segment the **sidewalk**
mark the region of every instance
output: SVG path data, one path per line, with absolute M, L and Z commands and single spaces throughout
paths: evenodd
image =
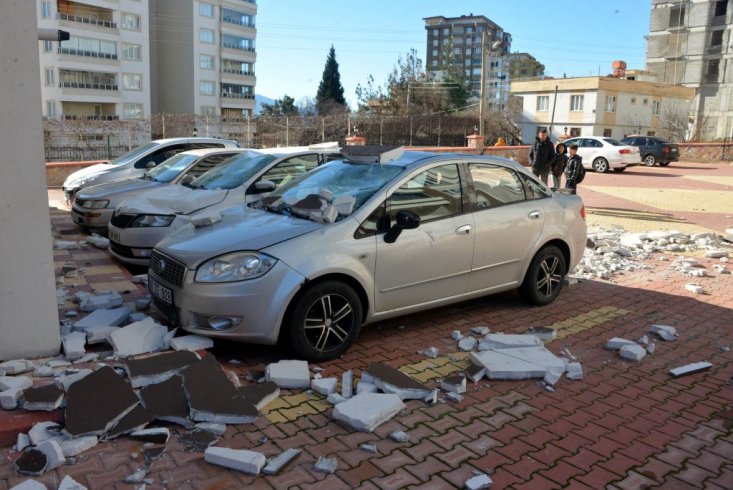
M 529 308 L 512 292 L 366 326 L 355 344 L 342 359 L 320 364 L 323 377 L 338 376 L 352 368 L 356 377 L 373 362 L 384 362 L 433 387 L 445 375 L 463 370 L 467 362 L 449 335 L 457 329 L 466 334 L 472 326 L 488 326 L 493 332 L 524 333 L 529 326 L 555 327 L 559 337 L 546 345 L 554 353 L 567 348 L 582 364 L 585 377 L 579 381 L 559 380 L 555 392 L 548 392 L 534 380 L 470 382 L 462 403 L 446 401 L 430 406 L 421 401 L 406 401 L 407 409 L 372 433 L 355 432 L 331 420 L 331 406 L 320 395 L 285 389 L 277 400 L 265 407 L 254 425 L 231 425 L 217 446 L 260 451 L 269 457 L 295 446 L 304 452 L 278 476 L 249 476 L 205 463 L 202 453 L 187 451 L 174 434 L 163 457 L 153 462 L 147 475 L 155 482 L 147 488 L 427 488 L 461 488 L 475 471 L 490 472 L 494 489 L 599 488 L 733 488 L 733 348 L 733 284 L 733 276 L 715 274 L 699 279 L 708 294 L 695 295 L 683 289 L 690 280 L 655 254 L 641 271 L 615 276 L 609 281 L 583 281 L 564 290 L 559 300 L 543 308 Z M 621 225 L 630 230 L 672 229 L 721 231 L 733 225 L 730 212 L 733 169 L 729 166 L 672 165 L 666 168 L 633 168 L 622 174 L 588 175 L 579 192 L 586 202 L 589 225 Z M 36 479 L 53 489 L 66 474 L 90 488 L 132 488 L 121 481 L 140 466 L 140 443 L 122 437 L 81 454 L 75 461 Z M 121 290 L 127 303 L 146 294 L 130 282 L 131 274 L 99 249 L 54 253 L 57 268 L 71 260 L 79 267 L 78 288 Z M 638 363 L 622 360 L 617 353 L 603 349 L 604 342 L 614 336 L 635 340 L 647 333 L 652 322 L 675 326 L 681 335 L 675 342 L 657 342 L 655 352 Z M 276 349 L 218 342 L 213 351 L 225 369 L 234 372 L 244 385 L 248 367 L 278 361 L 284 354 Z M 0 452 L 0 490 L 9 488 L 27 479 L 14 473 L 12 462 L 17 456 L 6 446 Z M 55 236 L 75 240 L 77 230 L 64 209 L 51 211 Z M 676 379 L 668 375 L 668 369 L 703 359 L 714 364 L 709 371 Z M 332 476 L 312 470 L 318 456 L 336 457 L 339 466 Z M 396 443 L 386 437 L 394 430 L 407 431 L 410 442 Z M 441 356 L 431 360 L 416 352 L 434 345 Z M 362 442 L 377 445 L 377 455 L 359 448 Z M 57 191 L 48 191 L 51 207 L 58 205 Z M 698 258 L 712 272 L 713 259 Z M 0 411 L 0 426 L 5 424 L 5 413 Z M 171 424 L 173 433 L 183 431 Z

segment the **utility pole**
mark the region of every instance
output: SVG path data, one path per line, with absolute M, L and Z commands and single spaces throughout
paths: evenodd
M 479 123 L 479 134 L 485 137 L 485 112 L 486 108 L 487 76 L 488 59 L 490 47 L 489 44 L 489 34 L 485 29 L 482 33 L 481 46 L 481 69 L 480 92 L 479 115 L 480 120 Z

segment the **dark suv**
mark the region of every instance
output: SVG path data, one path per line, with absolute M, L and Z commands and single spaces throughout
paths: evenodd
M 632 135 L 621 140 L 622 143 L 633 146 L 639 147 L 643 165 L 653 166 L 657 163 L 661 166 L 667 166 L 669 163 L 679 161 L 679 149 L 677 144 L 670 143 L 658 137 L 646 136 L 636 136 Z

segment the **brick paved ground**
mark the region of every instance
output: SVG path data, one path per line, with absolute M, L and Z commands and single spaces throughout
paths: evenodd
M 482 324 L 500 332 L 523 332 L 532 325 L 558 328 L 558 338 L 547 345 L 555 354 L 565 347 L 582 362 L 586 377 L 581 381 L 562 380 L 553 394 L 532 381 L 486 381 L 470 386 L 463 402 L 429 406 L 417 401 L 407 402 L 407 410 L 371 434 L 356 433 L 330 420 L 330 407 L 320 396 L 285 390 L 253 425 L 230 426 L 220 446 L 254 449 L 270 456 L 290 447 L 301 447 L 303 455 L 279 477 L 251 477 L 206 464 L 201 453 L 189 452 L 172 436 L 165 456 L 152 464 L 149 476 L 155 481 L 149 488 L 219 489 L 232 488 L 460 488 L 475 470 L 491 472 L 495 488 L 692 488 L 733 489 L 733 352 L 721 348 L 733 345 L 733 278 L 728 274 L 696 279 L 708 294 L 697 296 L 682 289 L 689 280 L 655 255 L 644 270 L 614 277 L 611 281 L 584 281 L 565 290 L 558 301 L 544 308 L 528 308 L 512 292 L 376 324 L 367 329 L 343 359 L 321 364 L 327 377 L 353 368 L 357 374 L 371 362 L 384 361 L 429 384 L 466 366 L 466 355 L 456 355 L 450 331 Z M 670 228 L 719 231 L 732 226 L 733 166 L 674 164 L 667 168 L 636 168 L 621 174 L 589 174 L 580 191 L 589 210 L 588 224 L 619 224 L 631 230 Z M 67 465 L 38 479 L 52 488 L 67 474 L 91 488 L 131 488 L 120 481 L 140 465 L 129 456 L 140 452 L 140 444 L 122 438 L 85 452 L 74 465 Z M 103 251 L 55 252 L 57 267 L 71 259 L 82 271 L 77 287 L 121 290 L 129 303 L 146 293 L 129 282 L 130 273 L 110 260 Z M 656 352 L 639 363 L 625 361 L 603 348 L 603 342 L 614 335 L 637 340 L 653 322 L 677 326 L 681 338 L 674 342 L 658 342 Z M 224 366 L 244 379 L 247 366 L 273 361 L 285 355 L 276 349 L 218 343 L 214 351 Z M 6 448 L 0 452 L 0 490 L 10 487 L 25 479 L 14 474 L 11 462 L 17 455 Z M 669 368 L 704 359 L 715 365 L 705 373 L 674 379 L 666 373 Z M 54 233 L 71 239 L 76 233 L 64 209 L 51 208 Z M 339 460 L 337 473 L 326 476 L 311 469 L 317 456 L 334 456 Z M 443 356 L 429 361 L 415 352 L 430 346 L 438 347 Z M 397 428 L 411 435 L 408 443 L 395 443 L 385 437 Z M 375 456 L 358 448 L 364 442 L 376 444 L 380 453 Z M 51 191 L 51 204 L 58 205 L 58 193 Z M 712 273 L 712 260 L 700 258 Z

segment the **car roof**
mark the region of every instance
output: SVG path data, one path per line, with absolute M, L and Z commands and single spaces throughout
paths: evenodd
M 163 145 L 179 143 L 192 142 L 200 142 L 213 143 L 220 142 L 237 143 L 233 140 L 209 137 L 176 137 L 174 138 L 168 138 L 153 140 L 153 142 Z
M 242 153 L 249 150 L 242 148 L 203 148 L 201 149 L 188 150 L 177 154 L 190 155 L 201 157 L 221 153 Z

